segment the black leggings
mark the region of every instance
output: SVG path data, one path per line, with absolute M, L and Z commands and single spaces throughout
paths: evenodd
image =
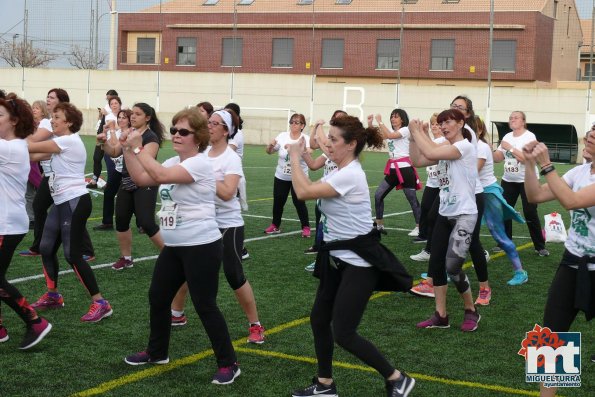
M 430 216 L 433 204 L 436 199 L 439 195 L 440 188 L 426 187 L 423 192 L 420 208 L 419 231 L 419 237 L 430 241 L 431 236 L 431 232 L 435 219 L 437 213 L 432 216 Z
M 51 289 L 58 287 L 59 266 L 57 256 L 57 251 L 62 243 L 65 258 L 74 270 L 80 281 L 92 296 L 98 294 L 99 290 L 93 271 L 89 265 L 83 258 L 81 247 L 87 220 L 91 213 L 92 205 L 89 193 L 52 207 L 47 218 L 40 247 L 47 287 Z
M 318 377 L 327 378 L 332 378 L 332 365 L 334 342 L 379 372 L 385 379 L 393 374 L 394 368 L 373 344 L 359 335 L 357 330 L 370 297 L 374 290 L 380 275 L 379 271 L 373 267 L 359 267 L 348 264 L 339 260 L 338 268 L 331 267 L 327 270 L 324 290 L 319 286 L 310 317 L 313 334 L 318 365 Z
M 403 179 L 402 189 L 409 203 L 413 213 L 416 224 L 419 224 L 420 216 L 420 205 L 416 195 L 416 189 L 417 181 L 413 167 L 406 167 L 399 169 Z M 391 169 L 391 174 L 385 176 L 384 180 L 379 185 L 375 193 L 375 207 L 376 219 L 383 219 L 384 209 L 384 199 L 399 183 L 398 177 L 395 170 Z
M 113 224 L 114 206 L 115 198 L 118 192 L 122 178 L 122 174 L 114 169 L 113 160 L 109 156 L 105 156 L 106 165 L 108 173 L 107 182 L 104 190 L 103 205 L 103 211 L 102 224 Z
M 155 211 L 157 196 L 157 187 L 145 187 L 139 188 L 133 191 L 124 190 L 121 185 L 117 193 L 115 214 L 116 222 L 116 229 L 119 233 L 129 231 L 130 223 L 133 213 L 136 217 L 136 224 L 144 229 L 145 233 L 150 237 L 154 236 L 159 231 L 159 227 L 155 221 Z
M 29 304 L 16 287 L 9 283 L 6 278 L 6 274 L 15 250 L 26 234 L 10 235 L 0 236 L 0 302 L 4 302 L 17 313 L 25 323 L 30 324 L 37 313 Z M 2 319 L 0 307 L 0 325 Z
M 150 336 L 147 351 L 153 359 L 162 359 L 167 358 L 171 331 L 171 302 L 182 284 L 187 281 L 190 295 L 196 311 L 208 336 L 217 361 L 218 367 L 225 367 L 233 365 L 237 360 L 226 322 L 216 303 L 218 288 L 220 263 L 222 258 L 222 241 L 220 239 L 212 243 L 194 246 L 175 247 L 165 246 L 156 261 L 149 292 L 150 314 Z
M 537 204 L 535 204 L 528 202 L 524 187 L 524 183 L 519 183 L 509 182 L 502 180 L 501 185 L 503 189 L 503 196 L 508 204 L 512 207 L 514 207 L 520 194 L 522 204 L 524 217 L 535 249 L 540 250 L 545 248 L 545 241 L 542 232 L 542 227 L 537 209 Z M 512 240 L 512 220 L 505 220 L 504 223 L 507 236 Z
M 93 178 L 96 182 L 97 180 L 101 174 L 102 168 L 102 160 L 104 156 L 104 152 L 101 146 L 100 145 L 96 145 L 94 150 L 93 159 Z
M 234 291 L 242 287 L 246 282 L 246 278 L 243 271 L 242 262 L 242 253 L 244 238 L 244 226 L 232 227 L 219 230 L 222 234 L 223 250 L 223 265 L 224 273 L 229 285 Z
M 48 181 L 50 177 L 43 177 L 37 190 L 33 203 L 33 208 L 35 220 L 34 229 L 34 240 L 29 250 L 38 253 L 40 252 L 40 245 L 45 224 L 48 212 L 48 210 L 54 203 L 50 193 Z M 94 256 L 94 249 L 88 232 L 85 228 L 82 243 L 82 249 L 83 255 Z
M 299 200 L 293 188 L 291 181 L 285 181 L 274 177 L 273 196 L 274 200 L 273 205 L 273 216 L 272 223 L 279 228 L 281 224 L 281 220 L 285 203 L 286 203 L 289 194 L 291 191 L 292 200 L 297 212 L 302 228 L 310 225 L 309 222 L 308 210 L 305 201 Z

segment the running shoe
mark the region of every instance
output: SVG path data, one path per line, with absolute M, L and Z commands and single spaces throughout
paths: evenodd
M 410 289 L 410 292 L 415 295 L 426 297 L 434 298 L 435 297 L 433 285 L 431 284 L 426 280 L 422 280 L 419 284 Z
M 305 226 L 302 228 L 302 232 L 301 236 L 304 238 L 310 238 L 311 236 L 311 230 L 309 226 Z
M 419 228 L 417 225 L 415 228 L 411 230 L 408 234 L 408 236 L 415 237 L 419 235 Z
M 479 296 L 477 298 L 475 302 L 476 305 L 479 305 L 486 306 L 490 304 L 491 296 L 491 289 L 489 288 L 485 288 L 481 287 L 479 292 Z
M 316 262 L 312 262 L 312 263 L 308 265 L 303 269 L 309 272 L 313 272 L 315 270 L 315 266 Z
M 537 254 L 541 257 L 546 257 L 550 255 L 550 253 L 547 249 L 543 248 L 544 249 L 536 250 L 535 250 Z
M 41 321 L 37 324 L 33 324 L 27 327 L 25 335 L 18 349 L 24 350 L 28 349 L 34 346 L 40 342 L 52 329 L 52 325 L 45 318 L 40 318 Z
M 382 234 L 385 235 L 387 235 L 387 231 L 385 229 L 384 224 L 377 224 L 375 221 L 372 226 Z
M 20 256 L 29 257 L 36 257 L 42 255 L 38 252 L 36 252 L 29 249 L 21 251 L 19 253 Z
M 415 385 L 416 382 L 415 379 L 409 376 L 405 372 L 401 372 L 401 378 L 397 380 L 393 381 L 386 381 L 386 388 L 388 397 L 407 397 Z
M 5 342 L 9 340 L 9 336 L 6 327 L 0 325 L 0 343 Z
M 503 249 L 498 246 L 491 248 L 492 253 L 503 253 L 504 251 Z
M 264 331 L 265 331 L 264 327 L 260 325 L 255 324 L 250 326 L 249 331 L 249 335 L 247 341 L 249 343 L 260 344 L 264 343 L 265 338 Z
M 146 351 L 143 351 L 127 356 L 124 360 L 127 364 L 135 366 L 142 365 L 150 363 L 150 364 L 154 364 L 163 365 L 169 363 L 169 357 L 162 359 L 152 359 Z
M 595 362 L 595 355 L 592 355 L 591 357 L 591 361 L 594 362 Z
M 422 237 L 417 236 L 411 241 L 415 244 L 427 243 L 427 239 Z
M 232 365 L 227 367 L 223 367 L 219 368 L 213 377 L 212 382 L 213 384 L 224 385 L 233 383 L 234 381 L 241 373 L 240 367 L 236 363 Z
M 242 250 L 242 254 L 241 258 L 242 260 L 246 260 L 250 258 L 250 256 L 248 251 L 245 246 Z
M 88 313 L 81 317 L 81 321 L 86 322 L 90 322 L 94 323 L 99 321 L 112 315 L 113 311 L 108 301 L 107 300 L 102 304 L 95 301 L 90 306 Z
M 114 229 L 113 224 L 103 224 L 103 223 L 93 227 L 93 230 L 100 231 L 111 231 Z
M 125 268 L 132 268 L 134 265 L 133 260 L 125 259 L 123 256 L 118 259 L 118 261 L 114 263 L 111 267 L 115 270 L 119 271 L 124 269 Z
M 281 232 L 281 231 L 278 227 L 273 224 L 272 224 L 264 230 L 264 233 L 267 234 L 277 234 Z
M 312 380 L 312 384 L 303 389 L 298 389 L 293 391 L 292 394 L 293 397 L 315 397 L 319 396 L 330 397 L 338 397 L 336 385 L 334 382 L 329 385 L 321 384 L 315 376 Z
M 172 314 L 171 319 L 171 326 L 183 326 L 187 324 L 187 318 L 184 313 L 180 316 L 176 316 Z
M 312 246 L 305 250 L 304 249 L 304 254 L 317 254 L 318 250 L 315 246 Z
M 489 252 L 486 250 L 484 250 L 484 254 L 486 261 L 486 263 L 490 261 L 491 258 Z
M 478 324 L 481 318 L 480 314 L 476 311 L 472 311 L 466 308 L 464 316 L 464 320 L 461 326 L 461 330 L 464 332 L 470 332 L 474 331 L 478 328 Z
M 97 183 L 93 181 L 89 182 L 86 186 L 87 189 L 97 189 L 98 187 Z
M 431 317 L 426 320 L 416 324 L 416 328 L 448 328 L 450 327 L 448 314 L 442 318 L 436 310 L 435 312 Z
M 506 283 L 511 286 L 516 286 L 521 285 L 528 282 L 528 275 L 526 271 L 524 270 L 519 270 L 514 272 L 513 278 Z
M 93 255 L 83 255 L 82 257 L 84 261 L 89 262 L 89 261 L 93 261 L 97 258 Z
M 413 261 L 425 262 L 429 260 L 430 258 L 430 253 L 423 249 L 420 253 L 413 255 L 410 256 L 410 259 L 415 260 Z
M 37 301 L 31 304 L 31 307 L 37 310 L 42 309 L 51 309 L 60 308 L 64 307 L 64 302 L 63 298 L 61 294 L 57 294 L 57 297 L 50 296 L 49 292 L 44 293 Z

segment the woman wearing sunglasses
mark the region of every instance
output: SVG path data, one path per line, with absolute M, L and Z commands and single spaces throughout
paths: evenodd
M 291 192 L 292 200 L 301 223 L 302 231 L 302 237 L 309 238 L 311 234 L 309 223 L 308 211 L 304 200 L 299 200 L 292 186 L 292 168 L 290 162 L 288 149 L 291 144 L 296 143 L 302 136 L 305 140 L 307 149 L 309 150 L 310 137 L 302 132 L 305 125 L 305 117 L 301 114 L 293 114 L 290 119 L 290 131 L 281 133 L 267 145 L 266 150 L 267 154 L 278 153 L 278 162 L 275 173 L 273 191 L 273 217 L 271 225 L 265 229 L 264 233 L 269 234 L 273 234 L 280 233 L 280 228 L 283 209 L 289 194 Z M 308 166 L 302 158 L 300 164 L 307 176 L 308 173 Z
M 117 194 L 115 216 L 117 235 L 120 247 L 121 257 L 111 266 L 115 271 L 133 267 L 132 250 L 132 232 L 130 228 L 130 223 L 133 213 L 136 217 L 138 226 L 142 228 L 153 243 L 160 251 L 163 247 L 163 240 L 159 231 L 159 227 L 155 221 L 155 211 L 157 196 L 157 184 L 147 184 L 140 186 L 135 183 L 128 171 L 125 157 L 123 163 L 121 184 Z M 164 138 L 164 127 L 158 119 L 154 109 L 146 103 L 138 103 L 133 106 L 130 120 L 132 128 L 130 132 L 135 132 L 143 138 L 141 144 L 134 149 L 145 152 L 155 159 Z M 122 141 L 126 139 L 125 133 L 116 144 L 113 140 L 107 140 L 104 149 L 107 154 L 113 158 L 123 154 Z
M 216 200 L 217 182 L 208 158 L 204 153 L 209 141 L 209 131 L 206 120 L 196 108 L 181 110 L 173 117 L 171 130 L 173 149 L 178 155 L 159 164 L 151 153 L 141 149 L 144 138 L 136 131 L 131 132 L 123 144 L 126 149 L 124 153 L 125 163 L 134 182 L 139 186 L 153 186 L 158 185 L 162 206 L 158 214 L 165 246 L 156 261 L 149 292 L 150 314 L 150 339 L 146 350 L 127 356 L 124 361 L 130 365 L 155 364 L 165 364 L 169 362 L 168 352 L 171 330 L 171 320 L 170 303 L 182 285 L 186 281 L 194 305 L 212 345 L 218 368 L 212 380 L 213 384 L 230 384 L 240 374 L 226 322 L 216 303 L 218 284 L 219 270 L 223 254 L 222 236 L 216 221 Z

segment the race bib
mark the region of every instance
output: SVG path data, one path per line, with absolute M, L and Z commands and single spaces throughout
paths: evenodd
M 48 183 L 50 194 L 54 194 L 55 192 L 55 185 L 54 187 L 55 181 L 55 174 L 54 172 L 50 172 L 45 175 L 48 176 Z
M 446 162 L 441 162 L 438 164 L 437 169 L 437 175 L 439 186 L 440 189 L 444 189 L 449 187 L 450 183 L 448 172 L 448 167 Z
M 520 165 L 519 161 L 514 158 L 510 159 L 505 159 L 504 168 L 504 172 L 508 174 L 516 174 L 520 173 Z
M 428 178 L 433 179 L 437 179 L 438 177 L 438 173 L 437 166 L 428 166 L 430 167 L 426 167 L 426 170 Z
M 286 175 L 292 175 L 291 169 L 291 165 L 289 164 L 285 164 L 283 167 L 283 174 Z
M 161 229 L 167 230 L 171 230 L 176 228 L 177 222 L 177 210 L 178 212 L 177 204 L 172 204 L 164 205 L 158 213 L 159 221 L 159 225 Z

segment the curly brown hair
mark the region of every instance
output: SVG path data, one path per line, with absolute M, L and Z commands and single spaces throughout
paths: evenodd
M 0 105 L 6 109 L 10 115 L 10 121 L 16 121 L 15 130 L 15 136 L 18 138 L 23 139 L 32 134 L 35 130 L 35 126 L 31 107 L 28 102 L 17 97 L 17 95 L 13 93 L 9 93 L 4 99 L 0 99 Z
M 172 125 L 174 125 L 181 120 L 187 120 L 190 127 L 193 131 L 194 140 L 198 147 L 199 153 L 204 151 L 207 147 L 209 142 L 210 136 L 206 119 L 200 112 L 196 106 L 191 108 L 187 108 L 180 111 L 175 114 L 172 119 Z
M 384 140 L 382 134 L 377 127 L 369 127 L 365 128 L 361 122 L 357 117 L 347 115 L 330 120 L 330 125 L 336 127 L 341 131 L 341 135 L 346 143 L 348 144 L 355 140 L 357 142 L 354 154 L 357 158 L 365 146 L 377 149 L 383 148 Z
M 54 108 L 54 114 L 58 111 L 62 111 L 64 113 L 66 121 L 70 123 L 69 130 L 70 132 L 75 133 L 79 132 L 83 122 L 83 116 L 80 110 L 74 105 L 68 102 L 59 102 Z

